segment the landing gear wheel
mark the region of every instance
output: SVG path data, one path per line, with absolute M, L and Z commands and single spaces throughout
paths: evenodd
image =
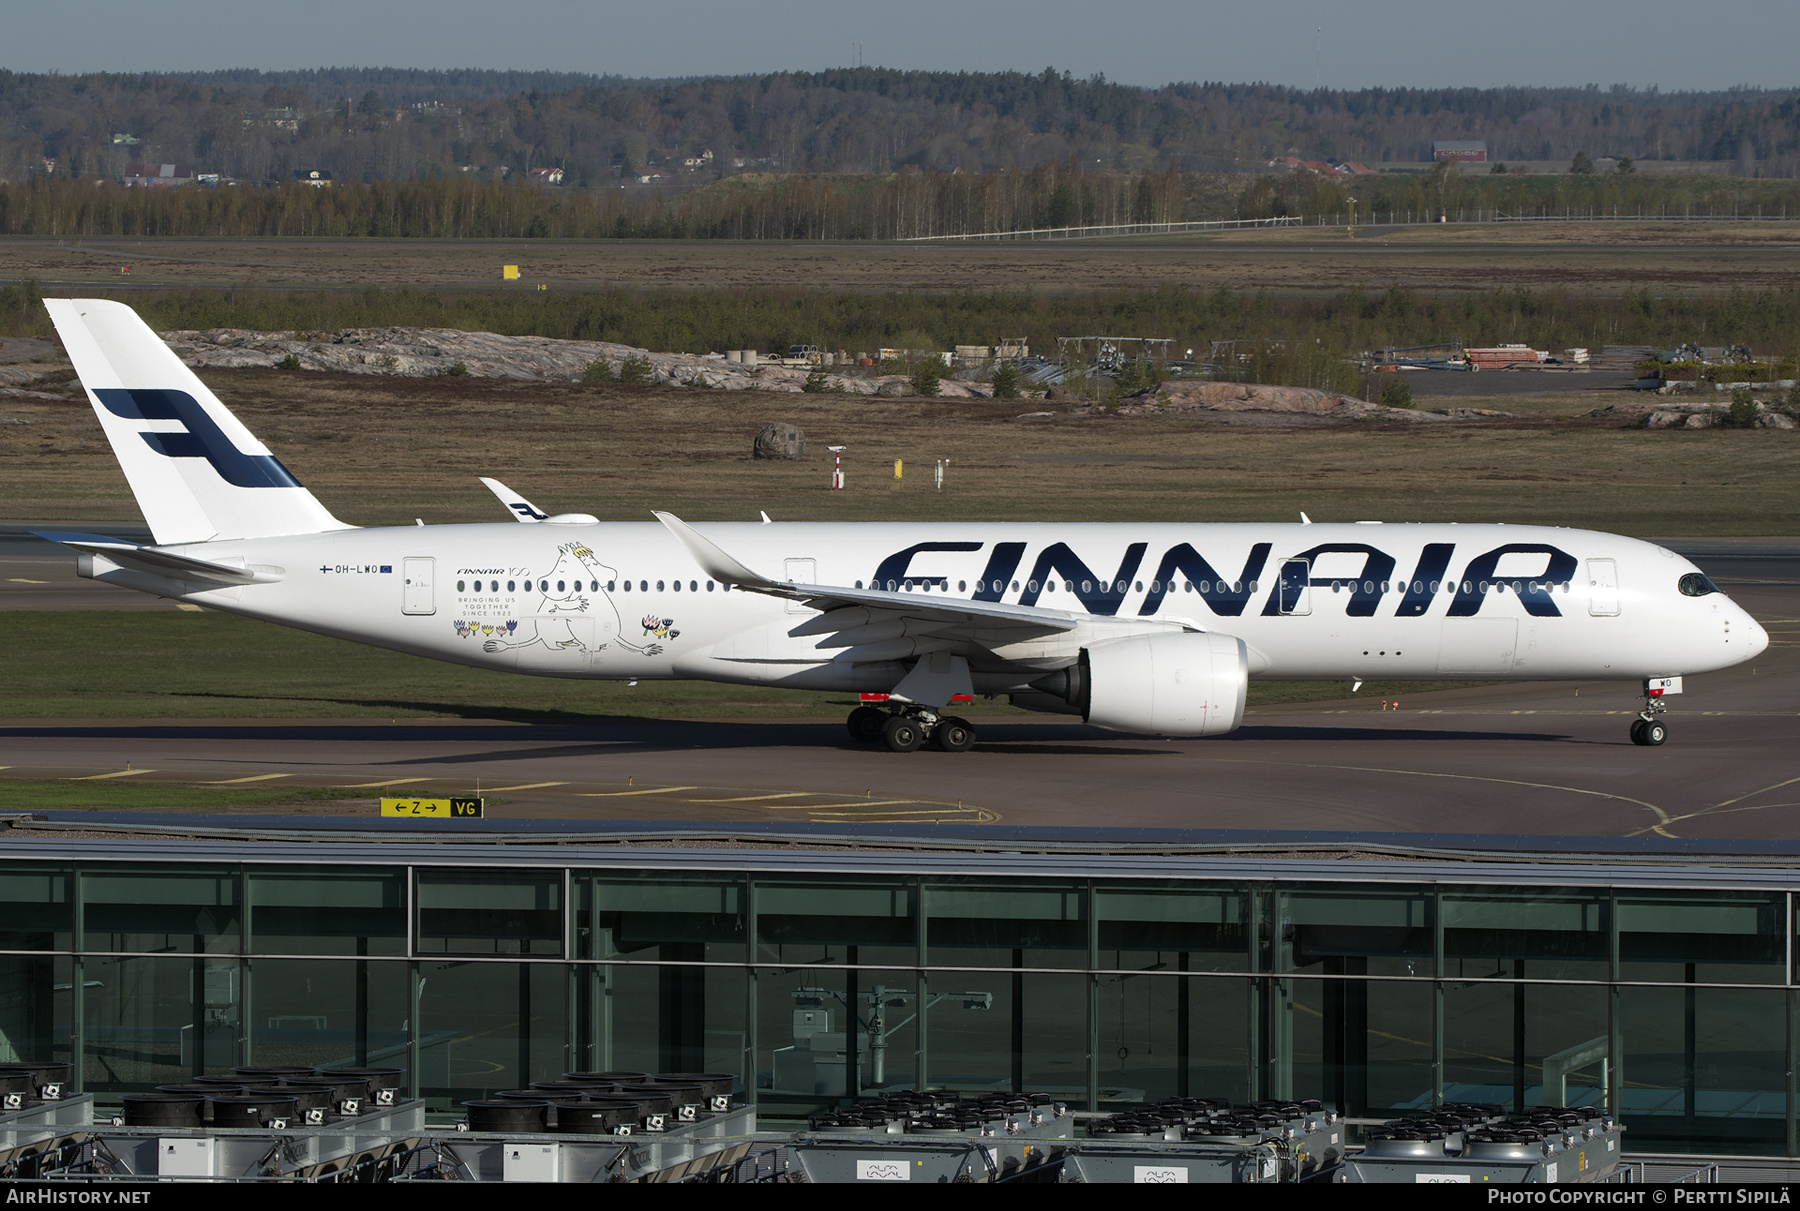
M 887 716 L 885 712 L 868 706 L 859 706 L 849 714 L 846 725 L 851 737 L 859 742 L 871 744 L 881 742 L 882 732 Z
M 1630 738 L 1633 745 L 1641 746 L 1646 743 L 1643 736 L 1645 721 L 1641 718 L 1633 721 L 1630 727 Z
M 1641 734 L 1643 738 L 1642 743 L 1647 746 L 1660 746 L 1666 741 L 1668 733 L 1666 725 L 1660 720 L 1651 720 L 1645 722 L 1642 727 Z
M 970 750 L 975 740 L 975 733 L 971 724 L 959 717 L 949 716 L 941 719 L 933 734 L 932 740 L 936 747 L 946 752 L 964 752 Z
M 899 753 L 916 751 L 925 740 L 925 731 L 917 720 L 905 715 L 892 715 L 883 725 L 881 739 L 890 750 Z

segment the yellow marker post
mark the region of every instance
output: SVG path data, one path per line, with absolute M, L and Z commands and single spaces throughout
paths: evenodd
M 503 280 L 519 280 L 519 267 L 516 265 L 503 265 L 502 270 Z
M 894 477 L 897 481 L 902 478 L 903 466 L 902 460 L 896 459 L 894 463 Z
M 395 798 L 383 797 L 380 801 L 380 816 L 386 817 L 429 819 L 472 818 L 484 818 L 484 800 L 480 797 L 448 799 Z

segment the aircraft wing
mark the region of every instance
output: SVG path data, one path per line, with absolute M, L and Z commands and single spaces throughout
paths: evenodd
M 936 651 L 963 651 L 973 648 L 991 649 L 1077 630 L 1084 621 L 1066 611 L 913 592 L 900 592 L 780 581 L 755 572 L 674 515 L 658 511 L 654 513 L 710 577 L 741 589 L 801 602 L 822 613 L 799 623 L 790 633 L 795 636 L 820 636 L 819 649 L 845 648 L 840 658 L 858 662 L 891 660 Z
M 110 537 L 77 533 L 32 531 L 37 536 L 84 554 L 98 555 L 121 567 L 161 577 L 187 580 L 200 579 L 235 585 L 278 582 L 285 577 L 277 571 L 219 563 Z

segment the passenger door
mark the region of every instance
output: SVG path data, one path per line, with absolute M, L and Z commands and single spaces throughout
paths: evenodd
M 434 559 L 429 557 L 408 557 L 403 560 L 403 613 L 407 615 L 431 615 L 435 613 L 433 582 L 434 578 Z
M 1589 559 L 1586 563 L 1589 582 L 1589 613 L 1593 616 L 1617 616 L 1620 612 L 1619 594 L 1615 560 L 1608 559 Z
M 1310 560 L 1295 559 L 1286 561 L 1281 566 L 1279 584 L 1279 601 L 1281 614 L 1292 616 L 1310 616 Z
M 816 560 L 809 558 L 790 558 L 785 561 L 784 577 L 789 583 L 817 584 Z M 810 612 L 803 602 L 796 601 L 788 601 L 785 612 L 797 614 Z

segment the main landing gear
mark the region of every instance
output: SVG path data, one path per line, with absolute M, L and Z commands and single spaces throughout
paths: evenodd
M 1643 709 L 1631 725 L 1630 736 L 1634 745 L 1654 747 L 1664 744 L 1668 736 L 1667 724 L 1659 717 L 1668 710 L 1666 701 L 1658 694 L 1652 694 L 1647 683 Z
M 944 752 L 965 752 L 973 746 L 975 733 L 971 723 L 959 717 L 943 715 L 924 707 L 910 705 L 886 710 L 861 705 L 850 713 L 846 725 L 850 735 L 860 743 L 882 743 L 893 752 L 912 752 L 928 743 Z

